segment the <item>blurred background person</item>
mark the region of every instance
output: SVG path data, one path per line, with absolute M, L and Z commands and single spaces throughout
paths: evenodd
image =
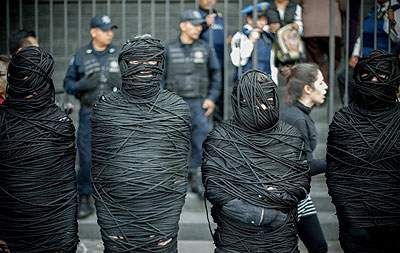
M 207 42 L 211 41 L 210 40 L 210 31 L 212 31 L 212 36 L 213 46 L 215 50 L 221 69 L 221 84 L 225 83 L 224 82 L 224 45 L 225 41 L 224 34 L 224 21 L 223 14 L 214 8 L 217 0 L 199 0 L 199 11 L 201 15 L 207 22 L 203 25 L 203 29 L 199 38 Z M 219 121 L 223 120 L 223 99 L 224 87 L 225 86 L 221 85 L 221 93 L 220 97 L 216 100 L 216 107 L 214 113 L 214 120 Z M 211 15 L 210 12 L 210 1 L 212 5 Z
M 215 104 L 221 93 L 221 75 L 220 66 L 214 48 L 210 48 L 207 43 L 199 38 L 202 30 L 202 26 L 206 21 L 202 17 L 199 11 L 191 10 L 186 10 L 181 14 L 180 21 L 180 26 L 181 32 L 178 38 L 168 43 L 165 50 L 166 64 L 163 79 L 163 85 L 166 89 L 174 92 L 185 100 L 188 104 L 190 109 L 192 129 L 191 132 L 191 149 L 190 160 L 191 188 L 194 193 L 198 194 L 203 199 L 204 189 L 201 179 L 202 145 L 209 132 L 208 117 L 215 111 Z
M 93 213 L 93 210 L 90 197 L 92 193 L 90 172 L 91 168 L 91 152 L 90 139 L 91 127 L 90 118 L 93 106 L 100 96 L 106 93 L 118 90 L 121 86 L 121 79 L 118 61 L 118 51 L 112 43 L 114 36 L 114 30 L 118 27 L 113 24 L 109 16 L 105 15 L 97 15 L 90 20 L 90 34 L 92 38 L 89 44 L 85 45 L 76 52 L 71 61 L 64 79 L 64 88 L 66 92 L 73 95 L 80 100 L 81 105 L 79 113 L 79 124 L 78 129 L 77 144 L 79 155 L 79 167 L 77 175 L 77 179 L 79 199 L 78 217 L 83 218 Z
M 12 33 L 9 39 L 9 51 L 10 55 L 13 55 L 23 48 L 29 46 L 34 46 L 38 47 L 39 45 L 38 41 L 37 41 L 35 32 L 31 30 L 28 30 L 22 29 L 14 33 Z
M 305 43 L 307 62 L 316 63 L 321 71 L 328 85 L 329 75 L 329 56 L 330 14 L 330 0 L 301 0 L 300 2 L 303 9 L 303 16 L 304 30 L 303 39 Z M 342 14 L 344 14 L 346 10 L 346 0 L 335 0 L 335 22 L 334 26 L 335 30 L 335 57 L 334 64 L 336 69 L 340 63 L 341 55 L 341 46 L 340 46 L 342 35 Z
M 6 55 L 0 55 L 0 104 L 4 101 L 6 96 L 7 78 L 7 73 L 8 65 L 10 61 L 10 57 Z
M 252 54 L 255 47 L 257 47 L 257 65 L 256 69 L 271 75 L 274 82 L 277 83 L 277 71 L 274 64 L 274 53 L 272 49 L 273 47 L 274 36 L 268 32 L 266 12 L 269 7 L 269 3 L 265 2 L 257 4 L 257 15 L 256 26 L 254 29 L 253 12 L 253 4 L 241 10 L 241 13 L 246 14 L 246 23 L 243 27 L 242 31 L 237 32 L 232 38 L 231 45 L 232 52 L 231 52 L 230 57 L 233 64 L 236 68 L 234 78 L 235 82 L 238 78 L 238 68 L 242 66 L 242 73 L 250 69 L 253 69 Z
M 269 31 L 276 36 L 276 45 L 274 49 L 275 51 L 275 65 L 278 67 L 285 65 L 292 64 L 303 61 L 305 56 L 303 44 L 300 37 L 302 36 L 303 32 L 302 10 L 301 6 L 297 4 L 294 0 L 271 0 L 268 1 L 270 5 L 266 13 L 267 15 Z M 291 26 L 291 29 L 295 30 L 296 36 L 284 36 L 284 34 L 278 33 L 280 29 L 287 26 Z M 294 45 L 298 50 L 303 50 L 297 54 L 293 54 L 290 46 L 294 43 L 301 43 L 301 45 Z M 283 55 L 279 57 L 279 54 L 284 54 L 283 50 L 280 48 L 284 46 L 289 49 L 287 55 Z M 297 37 L 297 42 L 292 41 Z M 280 40 L 277 36 L 281 36 Z M 296 56 L 299 58 L 292 58 Z M 285 43 L 283 45 L 279 43 Z

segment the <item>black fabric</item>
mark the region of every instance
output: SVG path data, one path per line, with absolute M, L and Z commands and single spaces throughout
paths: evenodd
M 400 252 L 400 241 L 398 237 L 400 233 L 400 226 L 375 226 L 377 227 L 363 228 L 340 228 L 339 235 L 340 244 L 345 253 L 381 253 L 396 252 Z
M 292 126 L 296 128 L 301 132 L 304 139 L 305 145 L 305 150 L 307 154 L 307 160 L 309 164 L 310 168 L 310 175 L 313 176 L 325 172 L 326 168 L 326 159 L 314 159 L 313 154 L 317 144 L 317 130 L 314 122 L 310 115 L 312 108 L 308 107 L 304 105 L 298 101 L 293 105 L 288 104 L 285 109 L 281 113 L 281 120 Z
M 174 94 L 160 89 L 160 80 L 162 73 L 164 49 L 159 40 L 147 37 L 130 40 L 123 46 L 119 57 L 123 83 L 121 91 L 107 95 L 94 107 L 92 114 L 92 178 L 97 215 L 106 252 L 177 252 L 177 243 L 178 223 L 185 198 L 187 187 L 188 161 L 190 142 L 190 119 L 188 106 L 181 98 Z M 147 61 L 157 61 L 157 65 L 142 64 Z M 140 61 L 140 64 L 133 64 L 129 61 Z M 167 242 L 165 246 L 160 244 Z
M 270 77 L 256 70 L 252 70 L 244 73 L 234 87 L 232 94 L 232 103 L 234 115 L 232 120 L 221 122 L 209 135 L 203 145 L 203 162 L 202 166 L 203 180 L 206 189 L 205 196 L 213 205 L 212 210 L 212 215 L 218 226 L 214 234 L 214 241 L 217 247 L 216 252 L 297 252 L 296 219 L 297 202 L 305 198 L 310 187 L 309 182 L 308 168 L 302 148 L 303 143 L 300 133 L 292 127 L 278 120 L 279 103 L 277 98 L 276 87 Z M 236 213 L 247 210 L 242 217 L 233 217 L 236 209 Z M 263 222 L 264 217 L 269 222 Z
M 296 4 L 293 0 L 289 0 L 285 10 L 284 19 L 285 20 L 281 20 L 277 7 L 274 0 L 270 0 L 272 1 L 269 1 L 270 5 L 266 12 L 269 24 L 274 23 L 279 23 L 282 27 L 286 25 L 294 22 L 294 17 L 296 9 Z
M 192 98 L 202 96 L 206 93 L 206 97 L 215 103 L 220 98 L 221 92 L 221 68 L 214 48 L 209 48 L 208 44 L 202 40 L 196 40 L 191 44 L 183 44 L 179 37 L 166 45 L 166 58 L 166 67 L 163 78 L 163 87 L 171 91 L 175 92 L 179 95 L 185 98 Z M 194 94 L 196 89 L 196 88 L 192 86 L 201 84 L 199 95 Z M 180 94 L 179 90 L 180 86 L 182 89 L 189 89 Z M 184 82 L 186 82 L 193 87 L 186 88 Z M 205 92 L 203 84 L 208 83 L 207 89 Z M 175 77 L 170 77 L 170 73 L 177 73 Z M 206 67 L 206 75 L 199 75 L 200 73 L 204 74 L 204 67 Z M 193 94 L 189 96 L 184 95 L 187 92 Z M 171 56 L 174 60 L 169 60 Z M 171 51 L 170 47 L 174 48 Z M 182 65 L 183 61 L 186 64 Z M 207 62 L 204 64 L 203 60 Z M 179 83 L 179 87 L 176 87 Z
M 208 47 L 205 41 L 201 40 L 194 40 L 192 44 L 181 44 L 180 39 L 178 39 L 168 44 L 168 61 L 166 65 L 168 74 L 166 80 L 166 88 L 184 98 L 205 98 L 208 94 L 210 80 L 208 67 L 209 51 Z
M 354 90 L 358 95 L 355 103 L 343 108 L 336 113 L 330 126 L 327 147 L 327 169 L 326 174 L 329 193 L 336 208 L 341 230 L 369 228 L 380 226 L 398 226 L 400 222 L 400 104 L 395 102 L 396 92 L 399 85 L 399 60 L 397 56 L 387 54 L 382 51 L 374 50 L 365 57 L 361 58 L 355 69 L 354 75 L 356 83 Z M 372 81 L 374 76 L 369 73 L 385 74 L 386 78 L 379 76 L 376 81 Z
M 75 173 L 75 130 L 70 118 L 66 116 L 54 102 L 54 87 L 51 77 L 54 67 L 54 61 L 51 55 L 41 48 L 35 47 L 26 47 L 13 56 L 9 66 L 8 87 L 8 96 L 6 101 L 0 105 L 0 174 L 0 239 L 6 242 L 10 252 L 26 253 L 43 252 L 75 252 L 78 243 L 77 204 L 77 197 Z
M 306 247 L 309 253 L 323 253 L 328 252 L 328 247 L 317 216 L 316 214 L 303 217 L 297 222 L 297 231 L 300 238 Z

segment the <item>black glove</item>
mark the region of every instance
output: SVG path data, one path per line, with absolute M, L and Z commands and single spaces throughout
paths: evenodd
M 122 80 L 121 82 L 121 77 L 120 73 L 113 73 L 111 74 L 110 72 L 108 83 L 109 87 L 114 88 L 112 87 L 117 87 L 118 89 L 121 88 Z
M 81 92 L 92 90 L 94 90 L 97 86 L 99 78 L 99 73 L 92 73 L 92 74 L 85 76 L 81 79 L 78 82 L 78 91 Z

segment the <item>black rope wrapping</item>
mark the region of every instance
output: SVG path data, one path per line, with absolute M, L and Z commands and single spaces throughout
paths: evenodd
M 233 119 L 219 124 L 210 134 L 204 143 L 202 172 L 206 198 L 213 204 L 212 215 L 217 225 L 214 235 L 214 241 L 217 247 L 216 252 L 298 252 L 296 231 L 297 203 L 305 198 L 310 189 L 310 181 L 301 134 L 294 128 L 279 120 L 279 106 L 276 86 L 270 78 L 261 72 L 253 70 L 244 73 L 234 87 L 232 94 Z M 267 224 L 259 225 L 249 224 L 239 221 L 240 217 L 230 217 L 225 213 L 224 208 L 229 202 L 238 198 L 249 206 L 257 207 L 266 213 L 265 217 L 273 211 L 279 213 L 285 217 L 282 222 L 275 223 L 274 217 Z
M 398 88 L 400 81 L 399 59 L 397 55 L 389 54 L 382 50 L 373 50 L 365 57 L 360 59 L 358 63 L 355 67 L 353 77 L 355 82 L 354 86 L 354 90 L 356 103 L 366 108 L 383 109 L 387 107 L 391 108 L 396 103 Z M 371 80 L 374 76 L 377 80 Z
M 340 226 L 351 228 L 364 228 L 383 225 L 399 226 L 400 222 L 400 104 L 395 102 L 397 89 L 400 83 L 400 77 L 399 60 L 397 56 L 375 50 L 360 60 L 356 66 L 354 76 L 356 82 L 355 91 L 359 94 L 355 103 L 338 111 L 329 127 L 329 133 L 327 147 L 327 168 L 326 175 L 329 193 L 336 208 Z M 370 81 L 376 76 L 377 81 Z
M 8 71 L 8 82 L 7 99 L 0 107 L 0 213 L 0 239 L 6 242 L 11 252 L 16 253 L 25 252 L 29 253 L 42 252 L 76 252 L 78 242 L 77 215 L 77 196 L 75 170 L 75 130 L 70 118 L 66 116 L 54 102 L 54 87 L 51 77 L 54 67 L 54 61 L 51 55 L 41 48 L 33 47 L 27 47 L 18 52 L 11 60 Z
M 190 143 L 190 117 L 188 105 L 177 95 L 160 89 L 160 81 L 164 59 L 164 48 L 157 39 L 145 37 L 131 40 L 124 45 L 119 58 L 123 82 L 121 91 L 108 95 L 94 107 L 92 118 L 92 176 L 97 215 L 106 252 L 177 252 L 177 242 L 178 224 L 187 189 L 188 162 Z M 143 62 L 149 60 L 158 61 L 158 67 L 142 64 L 129 64 L 133 60 L 139 60 Z M 143 71 L 152 73 L 152 77 L 136 77 Z

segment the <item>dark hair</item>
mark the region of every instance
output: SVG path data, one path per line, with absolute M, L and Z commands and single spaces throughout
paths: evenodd
M 287 80 L 287 87 L 286 102 L 289 104 L 294 104 L 303 94 L 303 89 L 306 84 L 314 88 L 314 83 L 318 77 L 318 73 L 319 69 L 317 65 L 313 63 L 302 63 L 291 66 L 287 66 L 280 68 L 280 72 L 283 77 Z
M 10 61 L 11 58 L 7 55 L 0 55 L 0 61 L 6 63 L 8 65 Z
M 32 45 L 30 42 L 27 38 L 28 37 L 32 37 L 36 38 L 36 36 L 35 32 L 31 30 L 26 30 L 22 29 L 12 34 L 11 35 L 9 39 L 9 52 L 12 56 L 13 55 L 17 52 L 19 48 L 21 48 Z

